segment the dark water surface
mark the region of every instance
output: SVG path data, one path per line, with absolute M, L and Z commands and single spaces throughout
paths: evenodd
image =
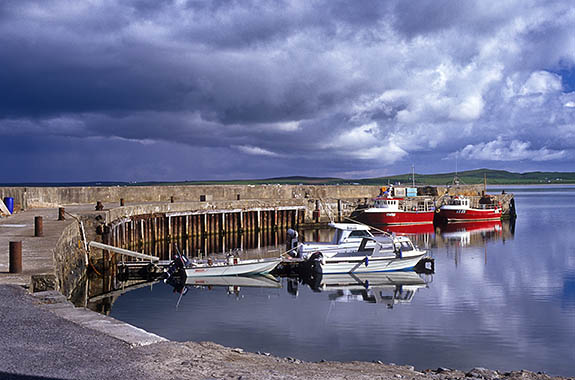
M 344 278 L 337 281 L 351 285 L 338 287 L 328 280 L 320 292 L 300 283 L 296 292 L 287 279 L 281 279 L 279 288 L 240 287 L 191 287 L 182 298 L 171 286 L 162 283 L 128 292 L 117 299 L 112 307 L 111 316 L 173 340 L 213 341 L 224 345 L 314 361 L 321 360 L 374 360 L 414 365 L 420 369 L 442 366 L 466 370 L 478 366 L 502 370 L 525 369 L 559 375 L 575 375 L 575 186 L 506 187 L 505 191 L 515 193 L 518 218 L 515 226 L 495 223 L 434 230 L 412 235 L 419 245 L 428 247 L 436 261 L 435 275 L 418 278 L 380 275 L 369 279 L 370 289 L 361 286 L 365 278 Z M 501 192 L 501 186 L 490 191 Z

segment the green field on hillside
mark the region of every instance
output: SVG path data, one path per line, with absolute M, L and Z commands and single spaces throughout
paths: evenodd
M 118 186 L 197 185 L 228 184 L 232 185 L 259 184 L 281 184 L 332 185 L 383 185 L 400 183 L 407 185 L 412 184 L 412 174 L 407 174 L 393 176 L 361 179 L 347 179 L 327 177 L 311 177 L 297 176 L 260 179 L 255 179 L 220 181 L 190 181 L 168 182 L 87 182 L 65 183 L 20 183 L 0 184 L 2 186 Z M 478 169 L 456 173 L 461 183 L 466 184 L 482 184 L 485 177 L 489 185 L 515 184 L 575 184 L 575 172 L 538 172 L 516 173 L 500 170 Z M 452 184 L 455 177 L 455 172 L 436 174 L 421 174 L 415 173 L 415 185 L 445 185 Z

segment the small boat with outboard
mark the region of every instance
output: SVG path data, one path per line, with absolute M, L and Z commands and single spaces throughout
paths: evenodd
M 170 276 L 179 271 L 185 273 L 186 278 L 197 277 L 226 276 L 242 276 L 268 274 L 283 260 L 279 257 L 275 258 L 241 259 L 237 255 L 230 254 L 224 259 L 216 259 L 212 258 L 202 259 L 195 259 L 189 260 L 185 255 L 176 254 L 166 273 Z

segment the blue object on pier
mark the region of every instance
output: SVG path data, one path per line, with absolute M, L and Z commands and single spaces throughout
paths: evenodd
M 5 197 L 3 201 L 10 213 L 12 214 L 14 210 L 14 198 L 10 197 Z

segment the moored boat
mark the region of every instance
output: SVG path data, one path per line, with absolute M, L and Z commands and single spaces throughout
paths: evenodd
M 309 257 L 308 263 L 318 271 L 324 274 L 356 273 L 384 272 L 411 269 L 416 266 L 426 253 L 415 246 L 407 236 L 379 236 L 378 237 L 364 238 L 358 249 L 353 252 L 340 253 L 332 256 L 325 257 L 322 251 L 317 251 Z M 372 244 L 374 248 L 367 248 L 368 243 Z
M 420 201 L 409 199 L 385 196 L 379 196 L 373 200 L 373 205 L 367 209 L 358 210 L 354 216 L 356 220 L 371 226 L 377 227 L 394 225 L 433 224 L 435 208 L 432 200 L 428 199 Z
M 452 222 L 461 222 L 495 220 L 501 220 L 502 209 L 500 204 L 494 204 L 488 197 L 482 198 L 487 200 L 483 202 L 480 200 L 478 207 L 472 207 L 470 199 L 462 196 L 455 196 L 448 199 L 446 203 L 439 208 L 439 216 L 443 221 Z
M 166 278 L 170 278 L 177 273 L 185 274 L 186 278 L 197 277 L 256 275 L 265 274 L 269 273 L 279 265 L 282 261 L 281 257 L 273 258 L 247 259 L 242 260 L 238 257 L 231 254 L 225 259 L 215 259 L 211 258 L 203 259 L 199 259 L 195 258 L 191 260 L 178 252 L 174 257 L 172 261 L 166 270 Z
M 240 276 L 266 274 L 270 272 L 281 262 L 282 258 L 268 258 L 241 260 L 236 257 L 230 257 L 224 260 L 210 260 L 192 261 L 184 268 L 186 277 L 229 276 Z

